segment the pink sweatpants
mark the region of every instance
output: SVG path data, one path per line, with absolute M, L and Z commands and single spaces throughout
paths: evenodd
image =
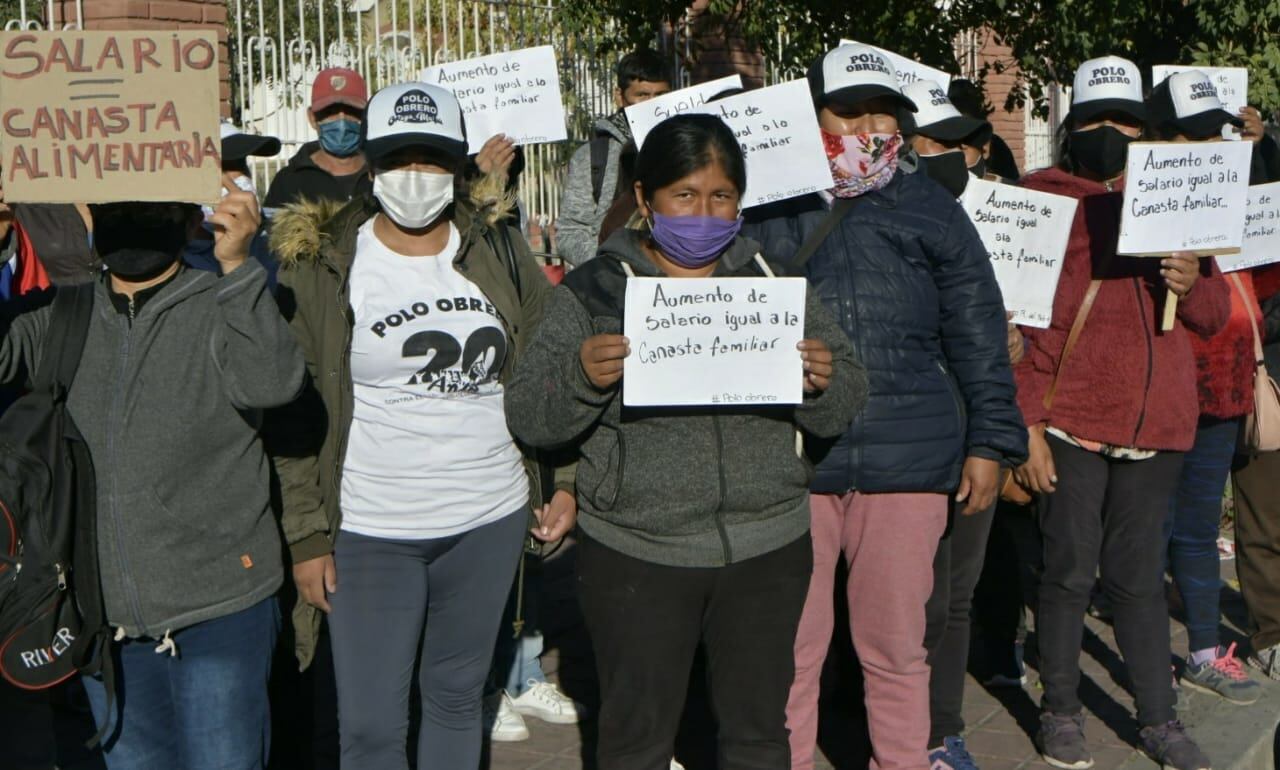
M 925 606 L 932 590 L 934 557 L 946 524 L 948 505 L 947 495 L 919 493 L 811 495 L 814 568 L 795 646 L 796 671 L 787 709 L 793 770 L 813 770 L 816 745 L 820 676 L 834 629 L 834 584 L 837 562 L 842 551 L 849 565 L 847 597 L 853 643 L 864 673 L 866 707 L 873 753 L 870 770 L 928 770 L 929 702 L 929 668 L 923 643 L 926 623 Z

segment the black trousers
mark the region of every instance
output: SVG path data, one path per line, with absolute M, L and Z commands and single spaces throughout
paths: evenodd
M 1083 709 L 1078 693 L 1084 617 L 1098 570 L 1103 590 L 1113 606 L 1116 639 L 1134 687 L 1139 723 L 1146 727 L 1174 720 L 1169 617 L 1164 591 L 1164 567 L 1167 545 L 1164 528 L 1183 462 L 1182 453 L 1164 452 L 1143 461 L 1114 460 L 1049 436 L 1058 480 L 1055 493 L 1044 497 L 1040 507 L 1040 524 L 1044 549 L 1044 571 L 1040 585 L 1037 633 L 1044 690 L 1043 707 L 1052 714 L 1071 715 Z
M 970 639 L 970 613 L 974 591 L 982 571 L 988 538 L 995 510 L 994 506 L 969 516 L 963 515 L 953 508 L 949 530 L 941 541 L 934 562 L 934 588 L 926 607 L 925 643 L 931 668 L 930 681 L 931 732 L 928 745 L 930 749 L 941 746 L 945 737 L 960 735 L 964 729 L 962 708 Z
M 694 658 L 700 642 L 705 650 L 711 706 L 718 724 L 718 767 L 722 770 L 789 770 L 791 758 L 786 725 L 786 706 L 794 674 L 794 642 L 812 571 L 812 545 L 807 535 L 771 553 L 721 568 L 684 568 L 664 566 L 631 558 L 583 536 L 577 562 L 578 596 L 595 655 L 602 701 L 598 722 L 598 767 L 602 770 L 668 770 Z
M 986 548 L 987 552 L 973 600 L 973 619 L 980 630 L 987 675 L 1001 673 L 1012 676 L 1020 672 L 1015 664 L 1014 649 L 1016 644 L 1027 642 L 1027 611 L 1034 613 L 1042 568 L 1042 551 L 1035 505 L 1021 506 L 1000 502 L 997 507 Z
M 1237 569 L 1241 590 L 1249 615 L 1252 648 L 1259 651 L 1280 643 L 1280 452 L 1270 452 L 1254 456 L 1238 458 L 1233 477 L 1233 491 L 1236 514 Z

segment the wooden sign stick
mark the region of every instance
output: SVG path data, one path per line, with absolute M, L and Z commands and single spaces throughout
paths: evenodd
M 1170 288 L 1166 294 L 1160 330 L 1165 332 L 1170 331 L 1174 328 L 1179 297 Z M 1221 255 L 1239 254 L 1240 248 L 1229 248 L 1227 249 L 1220 249 L 1198 250 L 1191 252 L 1197 258 L 1213 257 Z M 1147 254 L 1141 256 L 1172 256 L 1172 254 L 1165 255 Z
M 1161 327 L 1161 331 L 1167 332 L 1173 330 L 1176 318 L 1176 314 L 1179 296 L 1168 288 L 1164 305 L 1163 316 Z

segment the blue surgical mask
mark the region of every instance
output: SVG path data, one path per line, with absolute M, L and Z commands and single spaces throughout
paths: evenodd
M 349 118 L 343 118 L 319 124 L 318 128 L 320 145 L 327 152 L 335 156 L 343 158 L 353 156 L 359 151 L 361 144 L 362 127 L 359 121 Z

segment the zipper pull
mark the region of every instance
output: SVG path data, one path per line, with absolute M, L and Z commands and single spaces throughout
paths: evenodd
M 55 563 L 55 567 L 59 591 L 65 591 L 67 588 L 67 582 L 63 566 L 59 563 Z
M 135 320 L 136 314 L 135 295 L 130 295 L 128 299 L 128 317 L 131 323 Z

